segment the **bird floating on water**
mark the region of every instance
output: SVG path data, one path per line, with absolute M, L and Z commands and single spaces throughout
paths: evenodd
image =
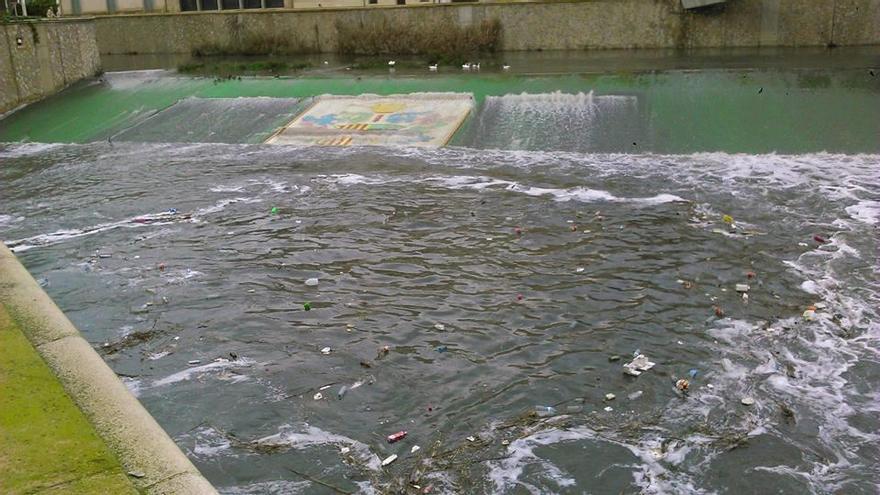
M 510 69 L 510 65 L 502 65 L 502 70 L 505 70 L 506 71 Z
M 480 70 L 480 63 L 476 63 L 472 65 L 472 69 L 476 70 Z
M 471 63 L 466 63 L 462 65 L 462 69 L 465 70 L 470 70 L 471 68 Z
M 429 64 L 428 69 L 431 71 L 437 71 L 438 69 L 438 64 L 434 63 L 436 64 Z
M 393 67 L 396 65 L 396 61 L 395 60 L 391 60 L 389 61 L 388 62 L 388 66 Z

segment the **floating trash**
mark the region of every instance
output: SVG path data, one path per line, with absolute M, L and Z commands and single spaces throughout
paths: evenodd
M 755 400 L 753 398 L 749 397 L 746 397 L 741 399 L 741 402 L 743 405 L 750 406 L 755 404 Z
M 319 279 L 317 278 L 309 278 L 305 281 L 305 285 L 310 286 L 317 286 L 319 283 Z
M 639 390 L 628 395 L 627 398 L 630 400 L 635 400 L 639 398 L 643 395 L 643 391 Z
M 323 399 L 323 395 L 320 391 L 313 396 L 314 401 L 315 400 L 317 401 Z
M 338 392 L 337 391 L 337 396 L 338 400 L 342 400 L 347 392 L 348 390 L 347 386 L 342 386 Z
M 696 368 L 694 368 L 689 370 L 689 375 L 692 379 L 696 377 L 699 372 Z
M 310 311 L 311 310 L 311 306 L 310 302 L 305 302 L 303 305 L 303 309 L 306 311 Z
M 408 432 L 406 431 L 399 431 L 388 436 L 387 438 L 387 442 L 392 444 L 397 442 L 401 440 L 407 436 Z
M 609 412 L 613 411 L 613 408 L 609 406 L 606 406 L 604 409 L 604 411 Z
M 321 349 L 320 352 L 325 355 L 329 355 L 331 353 L 332 349 L 328 346 Z
M 398 459 L 398 457 L 396 454 L 392 454 L 381 462 L 382 467 L 389 465 Z
M 639 376 L 643 372 L 649 370 L 656 365 L 654 362 L 650 362 L 646 356 L 642 354 L 638 354 L 631 362 L 623 365 L 624 369 L 624 373 L 634 376 Z
M 557 412 L 555 408 L 551 406 L 535 405 L 534 410 L 538 417 L 546 417 L 551 416 L 556 414 Z
M 446 330 L 445 329 L 445 325 L 441 323 L 438 323 L 434 325 L 434 328 L 440 331 Z
M 689 381 L 685 379 L 680 379 L 676 382 L 675 386 L 677 390 L 684 392 L 687 392 L 689 388 Z
M 616 397 L 616 395 L 612 393 L 607 393 L 605 396 L 605 400 L 608 401 L 614 400 Z
M 735 289 L 737 292 L 744 293 L 748 292 L 750 290 L 750 286 L 747 284 L 736 284 Z
M 193 360 L 190 360 L 186 363 L 190 365 L 195 365 L 200 364 L 201 361 L 197 359 Z
M 420 450 L 420 446 L 419 445 L 415 445 L 411 448 L 410 453 L 413 454 L 414 454 Z

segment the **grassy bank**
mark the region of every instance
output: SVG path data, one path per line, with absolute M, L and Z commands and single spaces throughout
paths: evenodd
M 0 458 L 0 492 L 7 495 L 41 493 L 45 490 L 68 494 L 137 494 L 118 462 L 68 395 L 10 316 L 4 306 L 0 304 L 0 381 Z

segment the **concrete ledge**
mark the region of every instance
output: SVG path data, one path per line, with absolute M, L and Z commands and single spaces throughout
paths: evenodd
M 126 470 L 142 472 L 144 477 L 132 478 L 132 482 L 140 492 L 151 494 L 216 494 L 216 491 L 126 387 L 33 279 L 8 248 L 0 244 L 0 300 L 7 308 L 12 318 L 56 376 L 64 388 Z

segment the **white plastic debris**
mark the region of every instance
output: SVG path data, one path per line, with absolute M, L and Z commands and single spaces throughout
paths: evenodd
M 135 478 L 143 478 L 147 475 L 144 472 L 140 471 L 130 471 L 126 474 Z
M 331 353 L 331 349 L 329 346 L 321 349 L 321 353 L 325 355 L 329 355 Z
M 609 412 L 613 411 L 613 408 L 609 406 L 606 406 L 604 409 L 604 411 Z
M 465 438 L 470 442 L 474 442 L 476 441 L 476 437 L 472 436 L 469 436 Z
M 319 283 L 319 279 L 317 278 L 308 278 L 305 282 L 306 285 L 309 286 L 317 286 Z
M 411 448 L 411 454 L 413 454 L 419 451 L 421 446 L 415 445 Z
M 803 318 L 807 321 L 811 321 L 815 320 L 815 311 L 813 310 L 806 310 L 803 314 Z
M 744 293 L 749 291 L 751 287 L 747 284 L 736 284 L 735 289 L 737 292 Z
M 586 269 L 582 267 L 577 267 L 576 270 L 577 273 L 580 273 L 584 271 Z
M 628 399 L 631 400 L 635 400 L 639 398 L 643 395 L 643 391 L 639 390 L 628 395 Z
M 652 368 L 655 364 L 654 362 L 650 362 L 644 354 L 638 354 L 631 362 L 623 365 L 624 369 L 624 373 L 634 376 L 639 376 L 643 372 Z
M 608 401 L 614 400 L 616 397 L 616 395 L 612 393 L 609 393 L 605 395 L 605 400 Z
M 397 460 L 398 456 L 395 454 L 393 454 L 383 460 L 381 464 L 383 467 L 387 466 Z
M 344 455 L 344 454 L 348 454 L 351 450 L 350 447 L 343 447 L 340 449 L 340 453 Z
M 200 360 L 196 359 L 197 360 L 189 360 L 188 363 L 190 365 L 195 365 L 200 364 Z
M 323 394 L 319 392 L 320 393 L 317 393 L 313 396 L 314 400 L 318 401 L 323 399 Z
M 440 331 L 446 330 L 445 329 L 445 325 L 441 323 L 438 323 L 434 325 L 434 328 Z
M 754 404 L 755 404 L 755 400 L 753 398 L 749 397 L 745 397 L 741 399 L 741 402 L 743 405 L 750 406 Z

